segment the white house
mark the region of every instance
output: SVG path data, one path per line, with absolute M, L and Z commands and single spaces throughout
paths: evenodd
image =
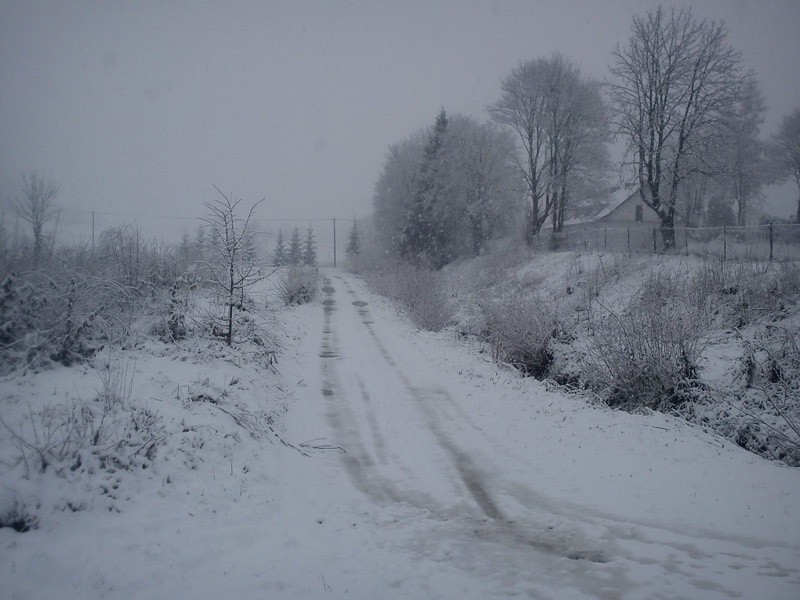
M 585 217 L 574 217 L 564 221 L 564 230 L 595 228 L 599 229 L 625 227 L 650 229 L 660 224 L 660 219 L 657 213 L 643 202 L 637 189 L 627 189 L 623 188 L 614 192 L 608 205 L 599 212 L 591 216 Z
M 661 220 L 656 212 L 642 201 L 638 188 L 629 187 L 616 190 L 611 196 L 607 205 L 598 212 L 572 217 L 564 222 L 562 233 L 552 234 L 552 224 L 549 220 L 542 228 L 542 240 L 552 249 L 586 249 L 590 248 L 614 251 L 638 252 L 643 251 L 655 251 L 662 243 L 660 231 Z M 681 222 L 676 214 L 676 226 Z

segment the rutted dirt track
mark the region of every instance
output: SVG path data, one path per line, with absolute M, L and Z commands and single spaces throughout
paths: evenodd
M 377 506 L 402 506 L 430 524 L 430 539 L 420 541 L 420 559 L 435 555 L 437 544 L 447 538 L 455 549 L 444 560 L 497 581 L 497 596 L 515 595 L 524 590 L 535 597 L 536 581 L 565 581 L 564 597 L 646 598 L 691 597 L 742 597 L 735 581 L 747 578 L 779 578 L 794 585 L 800 584 L 800 547 L 767 547 L 760 541 L 729 537 L 709 532 L 679 531 L 659 523 L 631 522 L 617 515 L 595 513 L 580 506 L 554 501 L 532 478 L 525 462 L 501 442 L 484 433 L 461 409 L 453 392 L 441 386 L 436 379 L 408 372 L 402 353 L 410 349 L 381 333 L 380 322 L 373 316 L 369 296 L 357 282 L 340 273 L 324 280 L 324 319 L 319 354 L 322 403 L 336 442 L 346 451 L 342 454 L 343 467 L 355 487 Z

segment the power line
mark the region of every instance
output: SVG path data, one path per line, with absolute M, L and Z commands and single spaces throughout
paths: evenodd
M 203 220 L 202 216 L 195 216 L 191 217 L 187 216 L 142 214 L 123 212 L 104 211 L 94 210 L 87 210 L 67 208 L 61 211 L 77 214 L 112 216 L 131 218 L 164 219 L 181 220 Z M 347 220 L 337 217 L 281 218 L 263 218 L 253 217 L 250 222 L 326 222 L 334 219 Z

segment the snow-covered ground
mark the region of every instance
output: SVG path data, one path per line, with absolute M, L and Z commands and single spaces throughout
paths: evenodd
M 38 528 L 24 533 L 0 528 L 0 582 L 3 598 L 511 598 L 796 598 L 800 596 L 800 472 L 761 459 L 711 435 L 662 415 L 634 415 L 599 408 L 498 367 L 452 332 L 418 332 L 388 302 L 370 293 L 356 277 L 329 270 L 318 302 L 280 312 L 273 326 L 284 347 L 275 372 L 254 353 L 239 360 L 226 351 L 197 353 L 173 348 L 146 348 L 118 357 L 135 370 L 132 396 L 160 414 L 170 434 L 147 470 L 121 473 L 121 493 L 97 495 L 91 473 L 82 481 L 20 478 L 20 469 L 2 471 L 3 501 L 43 498 Z M 0 381 L 4 417 L 24 418 L 20 405 L 59 401 L 98 380 L 92 369 L 60 369 Z M 68 493 L 90 504 L 75 512 L 63 509 Z M 13 448 L 6 431 L 1 432 L 4 454 Z

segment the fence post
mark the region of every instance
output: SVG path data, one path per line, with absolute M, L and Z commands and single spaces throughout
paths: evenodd
M 629 258 L 631 254 L 630 235 L 630 227 L 627 227 L 627 248 L 629 256 Z
M 769 261 L 771 262 L 773 259 L 773 245 L 774 241 L 773 222 L 769 222 Z
M 725 261 L 727 256 L 727 246 L 726 231 L 726 227 L 727 226 L 723 225 L 723 258 L 722 256 L 723 261 Z
M 656 228 L 654 225 L 653 230 L 653 254 L 657 253 L 657 235 Z

